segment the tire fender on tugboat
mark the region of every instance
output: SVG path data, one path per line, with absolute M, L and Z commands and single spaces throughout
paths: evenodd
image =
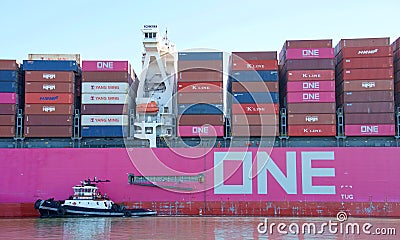
M 119 205 L 117 204 L 113 204 L 111 208 L 113 211 L 118 212 L 120 209 Z
M 65 212 L 65 209 L 63 207 L 59 207 L 57 210 L 57 214 L 60 216 L 64 216 Z
M 43 200 L 39 199 L 35 202 L 34 207 L 34 209 L 39 209 L 40 205 L 41 207 L 42 202 L 42 201 Z

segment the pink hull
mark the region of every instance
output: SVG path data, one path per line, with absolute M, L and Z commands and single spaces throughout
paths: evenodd
M 111 180 L 111 183 L 99 185 L 100 190 L 117 202 L 124 202 L 131 206 L 151 207 L 166 215 L 197 214 L 201 211 L 209 215 L 265 215 L 288 216 L 334 216 L 341 208 L 356 216 L 400 216 L 400 177 L 400 163 L 398 159 L 400 148 L 349 148 L 274 148 L 271 153 L 267 148 L 239 148 L 229 149 L 223 148 L 121 149 L 1 149 L 2 163 L 0 170 L 0 216 L 28 216 L 34 214 L 33 204 L 38 198 L 45 199 L 53 197 L 57 199 L 65 199 L 72 194 L 72 186 L 89 177 Z M 144 186 L 128 183 L 128 174 L 157 177 L 156 187 L 152 185 Z M 166 180 L 165 176 L 178 177 L 175 181 L 170 178 Z M 254 177 L 248 176 L 250 172 Z

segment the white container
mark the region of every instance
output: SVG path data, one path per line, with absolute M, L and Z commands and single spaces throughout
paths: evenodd
M 28 54 L 28 60 L 70 60 L 75 61 L 80 65 L 81 65 L 80 58 L 80 54 Z
M 81 118 L 81 125 L 84 126 L 127 126 L 128 124 L 128 115 L 82 115 Z
M 127 94 L 82 94 L 81 104 L 128 104 L 132 102 L 132 101 L 131 97 Z
M 128 83 L 120 82 L 83 82 L 82 85 L 82 93 L 128 93 L 129 89 L 129 85 Z

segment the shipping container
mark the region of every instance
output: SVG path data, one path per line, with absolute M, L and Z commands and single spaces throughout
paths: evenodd
M 394 90 L 394 83 L 393 79 L 391 80 L 358 80 L 344 81 L 339 84 L 338 91 L 340 93 L 344 91 L 348 92 L 353 91 L 387 91 Z
M 333 59 L 295 59 L 293 60 L 287 60 L 284 65 L 283 68 L 283 72 L 285 72 L 291 70 L 334 70 L 335 68 L 335 60 Z
M 56 82 L 60 82 L 73 83 L 75 80 L 75 73 L 71 72 L 53 71 L 25 71 L 25 81 L 28 82 L 52 82 L 52 83 Z
M 345 135 L 348 136 L 394 136 L 395 134 L 395 128 L 394 124 L 390 124 L 386 125 L 382 124 L 367 124 L 351 125 L 347 125 L 346 123 L 345 128 Z
M 326 137 L 331 136 L 336 136 L 336 125 L 288 125 L 288 136 L 299 137 L 313 137 L 322 136 Z
M 16 116 L 14 115 L 0 115 L 0 126 L 15 126 L 15 120 Z
M 82 104 L 81 109 L 81 114 L 94 115 L 102 114 L 109 115 L 125 115 L 129 113 L 129 108 L 127 105 L 121 104 Z
M 336 112 L 336 105 L 333 101 L 332 103 L 292 103 L 287 105 L 287 112 L 290 114 L 297 114 L 302 113 L 309 114 L 320 113 L 335 114 Z
M 22 67 L 24 71 L 69 71 L 78 72 L 79 68 L 78 63 L 75 61 L 61 60 L 23 60 L 23 67 Z
M 30 138 L 36 138 L 61 137 L 71 137 L 72 135 L 72 126 L 25 126 L 24 129 L 24 136 Z
M 25 104 L 25 114 L 34 115 L 70 115 L 74 114 L 74 106 L 71 104 Z
M 338 81 L 345 80 L 362 80 L 389 79 L 393 79 L 394 77 L 393 68 L 382 68 L 380 69 L 349 69 L 351 70 L 345 69 L 339 73 L 337 79 Z
M 279 112 L 279 105 L 277 104 L 269 103 L 263 104 L 257 103 L 259 104 L 232 104 L 232 114 L 244 114 L 251 115 L 270 114 L 278 114 Z
M 24 121 L 25 126 L 71 126 L 73 123 L 73 119 L 72 115 L 50 115 L 46 114 L 40 115 L 31 115 L 25 114 Z
M 232 58 L 234 61 L 239 60 L 277 60 L 277 52 L 275 51 L 264 51 L 260 52 L 232 52 Z
M 286 88 L 287 92 L 334 92 L 335 90 L 335 82 L 333 81 L 289 81 L 291 82 L 287 82 Z
M 80 56 L 80 54 L 28 54 L 28 60 L 66 60 L 75 61 L 79 64 L 81 63 Z
M 223 53 L 221 52 L 179 52 L 178 55 L 178 61 L 194 61 L 213 60 L 222 60 L 223 58 Z
M 129 125 L 128 119 L 128 115 L 81 115 L 81 125 L 84 126 L 116 126 Z
M 15 126 L 0 126 L 0 138 L 10 138 L 15 137 Z
M 190 115 L 219 115 L 223 114 L 223 105 L 221 104 L 177 104 L 178 112 L 179 115 L 187 114 Z
M 400 50 L 400 37 L 396 39 L 391 45 L 392 46 L 394 51 L 398 50 L 399 48 Z
M 128 93 L 129 89 L 130 88 L 128 83 L 124 82 L 83 82 L 82 85 L 82 92 L 80 93 Z
M 16 111 L 17 107 L 16 104 L 0 104 L 0 114 L 9 115 L 16 114 L 17 110 Z
M 278 114 L 265 114 L 261 115 L 232 115 L 232 117 L 231 124 L 235 126 L 238 125 L 278 125 L 279 121 L 279 117 Z
M 221 60 L 217 60 L 197 61 L 180 61 L 182 60 L 178 61 L 178 72 L 192 70 L 197 71 L 195 70 L 202 69 L 210 71 L 215 71 L 222 72 L 223 70 L 223 63 Z
M 306 80 L 310 81 L 317 80 L 321 81 L 325 80 L 330 81 L 335 80 L 335 71 L 333 70 L 291 70 L 286 73 L 286 77 L 287 81 L 302 81 Z
M 390 44 L 390 38 L 359 38 L 357 39 L 341 39 L 335 48 L 335 54 L 338 54 L 343 48 L 348 47 L 368 47 L 389 46 Z
M 335 57 L 334 54 L 334 49 L 332 48 L 294 48 L 292 49 L 287 49 L 281 59 L 280 58 L 281 62 L 285 62 L 286 60 L 297 59 L 332 59 Z
M 276 60 L 248 60 L 236 59 L 234 58 L 232 62 L 232 70 L 245 70 L 249 71 L 264 70 L 278 70 L 278 61 Z
M 128 62 L 129 61 L 123 61 L 105 60 L 101 60 L 91 61 L 86 60 L 82 61 L 82 71 L 97 71 L 104 72 L 102 71 L 111 72 L 130 72 L 131 70 L 130 66 Z
M 178 81 L 181 82 L 222 82 L 223 80 L 223 74 L 222 72 L 212 71 L 195 71 L 189 70 L 191 71 L 183 71 L 178 73 Z
M 394 92 L 392 91 L 372 91 L 374 92 L 366 91 L 361 91 L 357 92 L 344 92 L 338 99 L 340 104 L 341 103 L 345 103 L 364 102 L 385 102 L 394 101 Z
M 236 126 L 232 126 L 232 136 L 235 137 L 272 137 L 279 136 L 279 126 L 277 125 L 266 125 L 258 126 L 254 125 L 246 126 L 234 125 Z
M 361 114 L 355 113 L 345 113 L 344 116 L 344 123 L 347 124 L 351 125 L 364 124 L 394 124 L 395 122 L 394 114 L 393 112 L 391 113 L 359 113 Z
M 278 92 L 240 92 L 236 93 L 233 93 L 233 103 L 245 104 L 260 103 L 278 103 L 279 99 Z
M 12 70 L 0 70 L 0 82 L 7 82 L 14 81 L 14 82 L 19 80 L 19 76 L 18 71 Z
M 178 92 L 193 93 L 222 93 L 223 91 L 223 83 L 222 81 L 220 82 L 201 82 L 197 83 L 189 82 L 178 82 Z
M 177 130 L 178 132 L 177 136 L 184 137 L 223 137 L 224 135 L 224 126 L 200 125 L 202 126 L 178 126 Z
M 389 68 L 393 67 L 393 58 L 391 57 L 381 57 L 377 58 L 346 58 L 337 65 L 337 71 L 340 72 L 344 69 L 355 69 L 376 68 Z
M 336 124 L 336 114 L 327 114 L 313 113 L 311 114 L 288 114 L 287 119 L 288 126 L 289 125 L 325 125 L 325 124 L 329 125 Z
M 178 92 L 177 95 L 177 102 L 180 104 L 188 104 L 203 103 L 222 104 L 223 102 L 223 94 L 221 93 L 184 93 Z
M 347 47 L 342 49 L 340 53 L 336 56 L 336 59 L 337 63 L 338 63 L 344 59 L 349 58 L 366 58 L 387 57 L 393 57 L 393 48 L 390 46 L 371 46 L 369 47 Z
M 126 82 L 130 83 L 133 81 L 128 73 L 129 72 L 82 72 L 82 82 Z
M 131 100 L 130 96 L 126 94 L 109 94 L 103 93 L 105 94 L 82 94 L 81 99 L 81 103 L 84 104 L 128 104 Z
M 286 96 L 287 102 L 288 103 L 311 103 L 313 102 L 318 103 L 322 103 L 335 102 L 335 92 L 288 92 Z
M 55 83 L 47 82 L 25 82 L 25 93 L 74 93 L 74 85 L 73 83 L 53 82 Z
M 325 39 L 321 40 L 289 40 L 285 41 L 284 46 L 283 44 L 283 49 L 302 48 L 332 48 L 332 40 L 330 39 Z
M 83 126 L 81 130 L 81 136 L 84 137 L 127 137 L 129 132 L 129 130 L 128 126 Z
M 49 104 L 47 103 L 56 104 L 73 104 L 74 102 L 74 95 L 69 93 L 26 93 L 25 96 L 25 103 L 28 104 Z
M 18 98 L 16 93 L 0 93 L 0 104 L 18 104 Z
M 14 82 L 1 82 L 0 80 L 0 92 L 5 92 L 3 93 L 10 92 L 17 92 L 17 83 L 13 81 Z
M 394 103 L 395 102 L 392 101 L 388 102 L 366 102 L 344 103 L 343 105 L 343 109 L 345 114 L 350 113 L 393 113 L 394 111 Z
M 197 126 L 201 126 L 205 124 L 213 125 L 216 126 L 220 126 L 224 125 L 224 116 L 222 115 L 179 115 L 177 121 L 178 121 L 178 125 L 183 126 L 190 126 L 192 125 Z
M 16 60 L 12 60 L 0 59 L 0 70 L 14 70 L 14 71 L 18 69 L 19 67 L 19 65 Z
M 395 51 L 393 55 L 393 60 L 395 63 L 399 63 L 398 62 L 400 59 L 400 49 L 399 49 Z
M 232 75 L 231 76 L 233 81 L 236 82 L 245 82 L 264 81 L 278 81 L 279 79 L 278 75 L 278 71 L 273 70 L 269 71 L 266 70 L 262 71 L 232 71 Z
M 233 82 L 232 85 L 232 92 L 236 93 L 239 92 L 265 92 L 263 93 L 270 92 L 277 92 L 279 91 L 278 82 Z

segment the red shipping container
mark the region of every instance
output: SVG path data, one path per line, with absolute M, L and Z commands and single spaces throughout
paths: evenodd
M 207 92 L 218 93 L 222 93 L 223 91 L 223 82 L 202 82 L 198 83 L 188 82 L 178 82 L 178 92 L 195 93 L 203 93 Z
M 345 69 L 339 74 L 337 79 L 338 81 L 345 80 L 368 80 L 373 79 L 371 80 L 378 79 L 393 79 L 394 75 L 393 72 L 393 68 L 383 68 L 379 69 L 353 69 L 349 70 Z
M 335 80 L 335 71 L 333 70 L 291 70 L 293 71 L 288 71 L 286 74 L 287 81 L 302 81 L 306 80 L 310 81 L 317 80 L 321 81 L 324 80 L 330 81 Z
M 287 60 L 284 65 L 283 67 L 283 71 L 285 72 L 291 70 L 334 70 L 335 68 L 335 60 L 333 59 L 295 59 L 293 60 Z
M 337 71 L 340 72 L 344 69 L 355 69 L 376 68 L 389 68 L 393 67 L 393 61 L 392 57 L 381 57 L 377 58 L 346 58 L 337 65 Z
M 52 71 L 25 71 L 25 82 L 64 82 L 73 83 L 75 79 L 75 73 L 73 72 Z
M 16 104 L 0 104 L 0 114 L 11 115 L 13 114 L 14 116 L 16 113 Z
M 17 60 L 2 60 L 4 59 L 0 60 L 0 70 L 17 70 L 18 68 L 19 67 L 17 62 L 15 61 Z
M 334 92 L 335 90 L 335 81 L 290 81 L 292 82 L 287 82 L 287 92 L 311 92 L 309 91 Z
M 262 52 L 232 52 L 232 59 L 235 60 L 277 60 L 277 52 L 275 51 L 264 51 Z
M 45 82 L 26 82 L 25 85 L 25 92 L 28 93 L 47 93 L 45 92 L 54 93 L 74 93 L 74 84 L 70 83 L 54 82 L 55 83 Z
M 177 131 L 178 129 L 178 136 L 185 137 L 223 137 L 224 135 L 224 126 L 217 126 L 206 125 L 202 126 L 178 126 Z
M 127 72 L 82 72 L 82 82 L 130 82 L 131 84 L 132 80 Z
M 196 61 L 198 60 L 193 60 L 185 61 L 182 60 L 178 61 L 178 70 L 179 72 L 183 71 L 205 69 L 203 70 L 211 71 L 215 71 L 222 72 L 223 70 L 223 64 L 222 60 L 202 60 Z
M 74 103 L 74 96 L 73 94 L 63 93 L 52 93 L 54 94 L 48 93 L 26 93 L 25 96 L 25 103 L 30 104 L 36 104 L 34 103 L 41 104 L 50 104 L 48 103 L 55 104 L 70 104 Z
M 392 113 L 368 113 L 354 114 L 346 113 L 344 116 L 344 121 L 346 125 L 371 124 L 394 124 L 395 122 L 394 115 L 393 111 Z
M 253 125 L 277 125 L 279 122 L 279 118 L 278 114 L 271 114 L 265 115 L 232 115 L 232 125 L 248 125 L 246 126 Z
M 305 126 L 299 125 L 288 125 L 288 136 L 310 137 L 315 136 L 327 136 L 325 137 L 332 136 L 336 136 L 336 125 L 303 125 Z
M 179 93 L 178 91 L 178 103 L 180 104 L 189 103 L 187 104 L 204 103 L 210 103 L 214 104 L 223 103 L 223 94 L 221 93 Z
M 344 92 L 359 91 L 387 91 L 394 90 L 394 81 L 392 80 L 353 80 L 349 81 L 343 81 L 338 88 L 338 91 L 341 92 L 346 91 Z
M 286 96 L 287 102 L 288 104 L 293 103 L 307 103 L 316 102 L 320 103 L 329 102 L 335 102 L 335 92 L 288 92 Z
M 396 64 L 397 61 L 397 64 L 400 59 L 400 49 L 399 49 L 395 51 L 393 55 L 393 59 Z
M 236 59 L 238 60 L 233 59 L 232 66 L 232 70 L 256 70 L 254 71 L 263 70 L 278 70 L 278 61 L 276 60 L 242 60 Z
M 264 114 L 278 114 L 279 112 L 279 105 L 277 104 L 232 104 L 232 114 L 248 114 L 252 115 L 257 114 L 255 115 Z
M 50 115 L 72 115 L 74 110 L 74 106 L 71 104 L 25 104 L 25 114 L 29 114 Z
M 42 115 L 25 115 L 24 119 L 25 125 L 26 126 L 71 126 L 73 122 L 73 118 L 72 115 L 49 115 L 46 114 Z
M 15 137 L 15 126 L 0 126 L 0 138 L 11 137 L 9 138 Z
M 390 46 L 367 46 L 363 47 L 347 47 L 342 49 L 340 53 L 336 56 L 337 62 L 339 62 L 344 58 L 366 58 L 387 57 L 392 57 L 393 55 L 393 48 Z
M 232 82 L 232 91 L 233 93 L 238 92 L 277 92 L 279 91 L 278 82 Z
M 400 50 L 400 37 L 396 39 L 391 45 L 392 46 L 394 51 L 398 50 L 399 48 Z
M 0 115 L 0 126 L 14 126 L 15 124 L 15 120 L 16 116 L 14 115 Z
M 24 136 L 26 137 L 30 137 L 34 138 L 39 137 L 43 138 L 50 137 L 71 137 L 72 135 L 72 126 L 25 126 L 24 129 Z
M 92 115 L 127 115 L 129 111 L 129 107 L 127 105 L 121 104 L 82 104 L 81 109 L 81 114 Z
M 332 48 L 332 40 L 330 39 L 324 39 L 322 40 L 288 40 L 284 43 L 283 48 L 283 49 L 300 48 Z
M 369 102 L 351 103 L 347 103 L 343 104 L 343 109 L 345 114 L 348 113 L 393 113 L 394 111 L 394 102 L 392 101 L 390 102 Z
M 178 81 L 181 82 L 218 82 L 223 81 L 223 76 L 222 72 L 214 71 L 182 71 L 178 73 Z
M 254 125 L 246 126 L 242 126 L 234 125 L 236 126 L 232 126 L 232 136 L 235 137 L 262 137 L 266 136 L 266 137 L 270 136 L 272 137 L 279 136 L 279 126 L 277 125 L 266 125 L 258 126 Z
M 340 104 L 344 103 L 365 102 L 387 102 L 394 101 L 394 92 L 392 91 L 361 91 L 357 92 L 345 92 L 339 97 L 338 98 L 338 103 Z
M 287 112 L 290 114 L 295 114 L 302 113 L 311 114 L 320 113 L 335 114 L 336 112 L 336 105 L 333 101 L 332 103 L 292 103 L 287 105 Z
M 190 126 L 194 125 L 197 126 L 201 126 L 205 124 L 216 126 L 220 126 L 224 125 L 224 116 L 222 115 L 179 115 L 178 118 L 178 125 L 183 126 Z
M 336 114 L 324 114 L 315 113 L 311 114 L 288 114 L 287 119 L 288 125 L 318 125 L 327 124 L 329 125 L 336 124 Z
M 351 125 L 347 125 L 346 123 L 345 128 L 345 135 L 348 136 L 394 136 L 395 134 L 395 128 L 394 124 L 387 124 L 389 125 L 383 124 L 369 124 Z
M 388 46 L 390 45 L 390 38 L 359 38 L 357 39 L 341 39 L 335 48 L 335 54 L 339 53 L 343 48 L 348 47 L 361 47 Z

